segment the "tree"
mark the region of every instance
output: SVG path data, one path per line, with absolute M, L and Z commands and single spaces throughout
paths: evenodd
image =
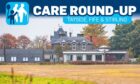
M 140 56 L 138 56 L 137 61 L 138 62 L 140 63 Z
M 60 58 L 61 57 L 63 56 L 63 49 L 61 45 L 56 45 L 54 49 L 55 49 L 55 51 L 56 55 Z M 61 59 L 59 59 L 59 60 L 60 60 Z
M 3 48 L 3 44 L 2 37 L 0 37 L 0 48 Z
M 113 49 L 124 49 L 129 51 L 130 52 L 131 50 L 131 56 L 133 53 L 134 57 L 138 57 L 139 54 L 140 56 L 140 42 L 139 44 L 140 40 L 140 20 L 137 20 L 132 23 L 124 25 L 116 25 L 115 30 L 112 32 L 114 32 L 114 36 L 112 36 L 110 40 L 110 44 Z M 133 57 L 132 55 L 131 57 Z
M 4 47 L 5 45 L 5 48 L 16 48 L 17 44 L 17 42 L 16 37 L 8 33 L 7 34 L 3 34 L 1 37 L 1 42 Z
M 20 47 L 24 49 L 27 48 L 27 47 L 30 43 L 31 42 L 29 38 L 27 36 L 23 35 L 22 35 L 18 37 L 17 43 L 18 47 Z
M 108 44 L 108 40 L 106 36 L 105 37 L 106 32 L 104 30 L 105 26 L 104 26 L 100 24 L 96 24 L 96 25 L 91 24 L 86 26 L 83 28 L 83 33 L 87 39 L 91 41 L 95 47 L 98 47 L 102 45 L 107 45 Z
M 112 32 L 114 32 L 114 36 L 112 36 L 110 40 L 111 46 L 112 48 L 119 49 L 128 49 L 130 44 L 126 44 L 130 42 L 130 37 L 129 39 L 128 34 L 131 34 L 129 33 L 135 29 L 135 26 L 131 23 L 132 24 L 120 25 L 116 25 L 115 30 Z
M 48 38 L 47 36 L 37 36 L 32 43 L 32 47 L 34 48 L 38 48 L 47 49 L 51 48 L 51 44 L 49 43 Z
M 130 47 L 128 50 L 128 56 L 131 58 L 133 58 L 135 54 L 134 55 L 133 48 Z

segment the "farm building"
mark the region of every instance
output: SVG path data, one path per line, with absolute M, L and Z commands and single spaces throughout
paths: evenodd
M 3 62 L 1 61 L 10 62 L 39 62 L 44 60 L 43 55 L 43 51 L 40 49 L 6 49 L 5 51 L 2 49 L 0 49 L 0 61 Z
M 54 51 L 50 50 L 36 49 L 6 49 L 4 52 L 4 49 L 0 49 L 0 62 L 21 62 L 19 63 L 23 62 L 21 63 L 36 62 L 45 62 L 43 61 L 50 62 L 57 62 L 57 58 L 55 54 L 54 55 Z

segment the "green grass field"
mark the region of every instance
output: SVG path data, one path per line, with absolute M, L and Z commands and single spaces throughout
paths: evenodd
M 15 84 L 96 84 L 92 82 L 93 83 L 84 81 L 73 80 L 60 78 L 53 78 L 39 77 L 32 77 L 32 79 L 29 78 L 31 77 L 27 76 L 23 76 L 19 75 L 21 76 L 14 76 L 14 78 Z M 4 73 L 1 72 L 0 75 L 0 84 L 12 84 L 12 78 L 10 74 Z M 33 81 L 30 81 L 31 79 Z

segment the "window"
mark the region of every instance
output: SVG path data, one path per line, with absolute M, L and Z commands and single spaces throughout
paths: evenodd
M 28 61 L 28 57 L 23 57 L 23 61 L 26 62 Z
M 119 61 L 120 61 L 125 59 L 125 54 L 115 54 L 115 59 Z
M 71 54 L 67 55 L 67 61 L 72 61 L 73 57 L 73 55 L 69 55 Z
M 35 61 L 40 61 L 40 57 L 35 57 Z
M 0 57 L 0 62 L 3 62 L 4 61 L 4 57 Z
M 65 42 L 62 42 L 61 45 L 63 47 L 65 47 Z
M 11 57 L 11 61 L 14 62 L 18 59 L 15 57 Z
M 72 50 L 76 50 L 76 44 L 74 42 L 72 45 Z
M 84 42 L 82 45 L 82 50 L 86 50 L 86 44 Z
M 73 55 L 68 55 L 68 61 L 72 61 L 73 59 Z
M 65 43 L 61 43 L 63 44 L 60 46 L 65 47 Z
M 86 60 L 91 61 L 92 59 L 92 55 L 86 55 Z
M 70 59 L 72 62 L 73 58 L 73 55 L 70 55 Z
M 64 47 L 65 47 L 65 42 L 67 41 L 63 40 L 61 43 L 61 46 Z
M 77 59 L 78 61 L 82 61 L 82 56 L 81 55 L 77 55 Z
M 101 61 L 102 59 L 102 55 L 96 55 L 96 59 L 97 61 Z

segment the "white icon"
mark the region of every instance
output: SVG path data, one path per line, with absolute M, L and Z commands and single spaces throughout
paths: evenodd
M 24 4 L 21 4 L 18 10 L 18 6 L 20 5 L 16 4 L 15 5 L 13 9 L 15 14 L 17 11 L 17 15 L 15 17 L 15 21 L 17 22 L 21 21 L 19 22 L 22 23 L 24 18 L 24 17 L 28 17 L 27 11 L 26 11 L 24 7 L 25 7 Z
M 14 9 L 13 7 L 14 13 L 14 15 L 17 11 L 18 13 L 18 4 L 15 4 Z M 18 22 L 18 15 L 16 13 L 15 17 L 15 21 Z

